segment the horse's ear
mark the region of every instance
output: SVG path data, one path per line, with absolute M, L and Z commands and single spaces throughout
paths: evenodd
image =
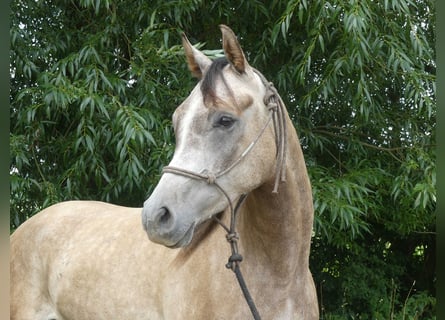
M 210 59 L 200 51 L 193 47 L 189 41 L 184 33 L 182 35 L 182 43 L 184 48 L 187 61 L 189 69 L 194 77 L 201 79 L 203 75 L 211 63 Z
M 219 26 L 222 33 L 222 39 L 224 52 L 226 57 L 233 67 L 240 73 L 244 73 L 247 67 L 249 66 L 242 49 L 238 41 L 236 36 L 232 30 L 228 26 L 221 24 Z

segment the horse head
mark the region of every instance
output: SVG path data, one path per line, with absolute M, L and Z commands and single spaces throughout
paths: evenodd
M 223 24 L 221 27 L 225 57 L 212 60 L 191 45 L 187 38 L 183 34 L 183 44 L 189 69 L 200 81 L 185 100 L 176 110 L 173 115 L 173 123 L 176 140 L 176 146 L 173 158 L 166 168 L 158 184 L 149 198 L 145 201 L 142 216 L 143 225 L 151 241 L 170 247 L 183 247 L 190 243 L 196 230 L 202 223 L 223 212 L 242 195 L 273 179 L 275 172 L 274 167 L 277 162 L 277 143 L 272 118 L 273 110 L 267 106 L 268 85 L 263 76 L 249 65 L 233 31 Z

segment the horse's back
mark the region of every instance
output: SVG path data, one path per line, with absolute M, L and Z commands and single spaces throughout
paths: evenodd
M 150 242 L 143 230 L 140 220 L 140 208 L 127 208 L 95 201 L 72 201 L 57 204 L 46 209 L 25 222 L 11 236 L 10 264 L 11 282 L 11 319 L 92 319 L 157 318 L 159 314 L 154 306 L 158 305 L 155 284 L 147 275 L 159 272 L 153 260 L 164 259 L 166 262 L 173 252 Z

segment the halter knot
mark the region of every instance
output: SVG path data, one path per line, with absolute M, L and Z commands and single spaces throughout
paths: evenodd
M 227 241 L 231 243 L 234 242 L 238 241 L 239 239 L 239 237 L 237 233 L 235 232 L 229 232 L 231 233 L 227 233 L 226 236 Z
M 242 255 L 238 254 L 239 253 L 235 253 L 231 255 L 228 260 L 228 263 L 225 265 L 227 269 L 231 269 L 234 270 L 235 266 L 235 264 L 241 262 L 243 259 Z
M 211 184 L 215 184 L 216 180 L 216 178 L 217 178 L 215 174 L 211 173 L 207 173 L 206 178 L 208 179 L 206 180 L 208 184 L 213 185 Z
M 271 100 L 271 98 L 276 96 L 277 95 L 277 91 L 272 82 L 269 82 L 266 86 L 266 92 L 263 99 L 265 104 L 267 105 Z

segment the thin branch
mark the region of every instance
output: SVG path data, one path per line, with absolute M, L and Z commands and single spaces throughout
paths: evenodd
M 415 148 L 412 146 L 390 147 L 386 147 L 378 146 L 365 142 L 358 140 L 353 140 L 356 142 L 366 147 L 381 151 L 387 152 L 395 159 L 400 162 L 404 162 L 402 160 L 395 156 L 393 152 L 411 149 Z M 343 136 L 326 130 L 316 129 L 311 131 L 315 132 L 335 137 L 344 140 L 348 140 L 348 141 L 352 140 L 352 137 L 348 136 Z M 431 144 L 427 145 L 423 145 L 424 148 L 428 148 L 437 146 L 434 144 Z

